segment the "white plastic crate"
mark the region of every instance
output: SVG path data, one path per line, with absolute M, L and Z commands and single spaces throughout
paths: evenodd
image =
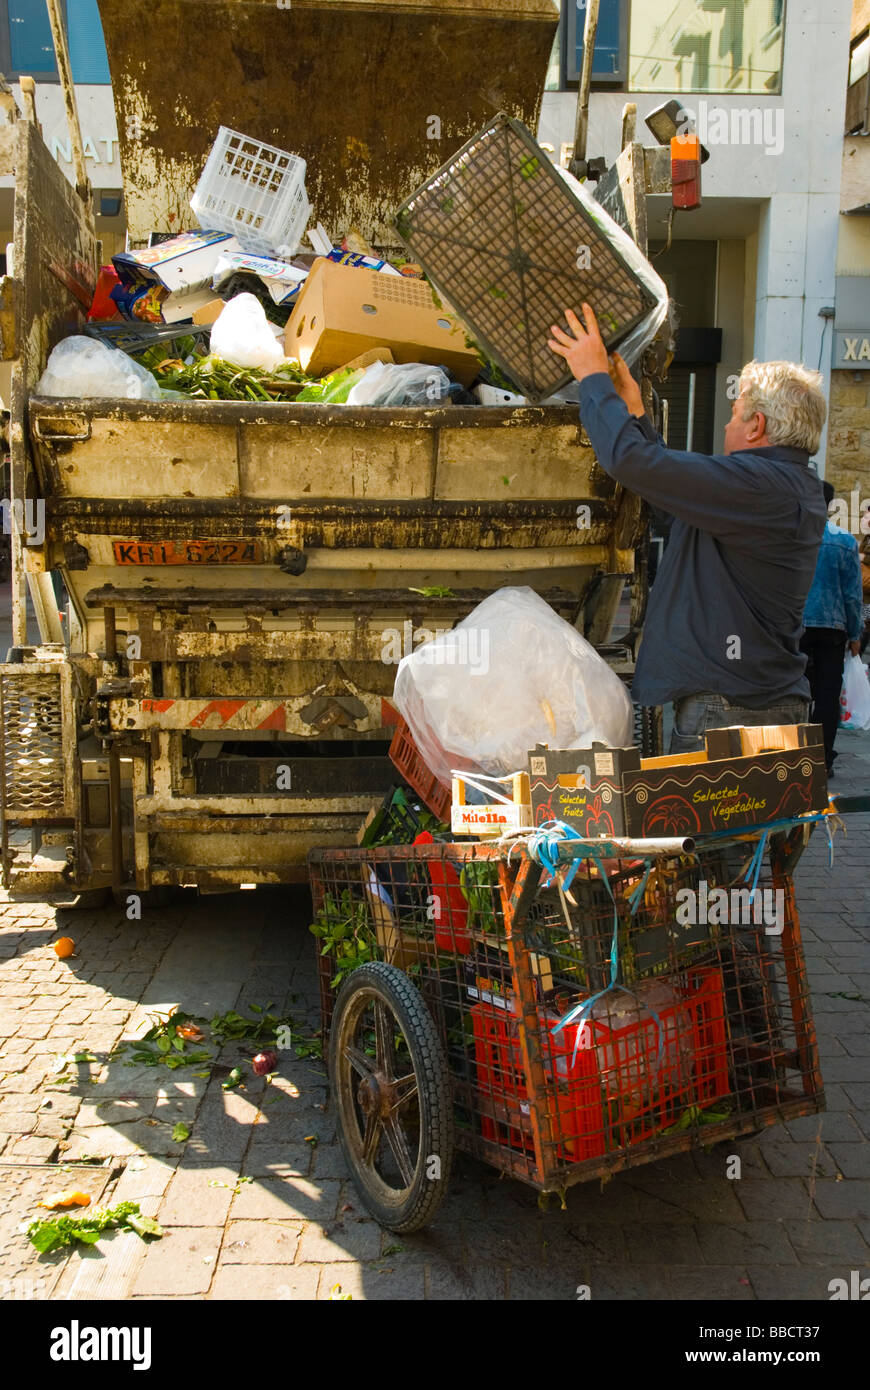
M 301 158 L 221 125 L 190 204 L 203 230 L 224 230 L 233 234 L 245 250 L 265 254 L 277 252 L 286 255 L 295 253 L 304 234 L 310 214 L 310 206 L 304 185 L 306 162 Z

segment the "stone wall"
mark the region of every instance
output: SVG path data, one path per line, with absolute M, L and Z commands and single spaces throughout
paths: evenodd
M 834 370 L 831 375 L 829 427 L 828 431 L 825 476 L 832 484 L 838 494 L 847 495 L 857 487 L 863 496 L 870 496 L 870 372 L 861 372 L 859 381 L 854 380 L 860 374 L 845 370 Z

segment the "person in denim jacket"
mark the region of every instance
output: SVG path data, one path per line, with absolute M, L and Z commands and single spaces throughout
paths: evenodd
M 837 755 L 834 746 L 840 715 L 840 701 L 846 645 L 854 656 L 859 654 L 862 626 L 862 583 L 859 547 L 855 537 L 827 520 L 813 580 L 804 612 L 805 631 L 801 641 L 801 649 L 808 657 L 807 673 L 812 693 L 812 721 L 822 724 L 828 775 L 832 775 L 833 761 Z M 830 506 L 834 496 L 832 485 L 824 481 L 823 488 L 826 505 Z

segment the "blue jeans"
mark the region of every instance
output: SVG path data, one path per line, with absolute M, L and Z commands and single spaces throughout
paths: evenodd
M 674 722 L 669 752 L 676 753 L 705 751 L 704 734 L 706 730 L 737 725 L 748 726 L 807 723 L 810 705 L 808 700 L 794 697 L 782 703 L 761 709 L 747 709 L 721 695 L 710 693 L 697 693 L 674 702 Z

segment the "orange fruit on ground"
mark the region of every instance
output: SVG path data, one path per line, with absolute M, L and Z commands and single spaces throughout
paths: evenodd
M 75 948 L 75 943 L 70 937 L 61 937 L 54 944 L 54 950 L 57 956 L 62 959 L 67 958 L 73 955 Z
M 38 1205 L 50 1210 L 66 1208 L 73 1206 L 85 1206 L 90 1204 L 92 1198 L 87 1194 L 74 1188 L 61 1193 L 51 1196 L 45 1201 L 39 1203 Z

